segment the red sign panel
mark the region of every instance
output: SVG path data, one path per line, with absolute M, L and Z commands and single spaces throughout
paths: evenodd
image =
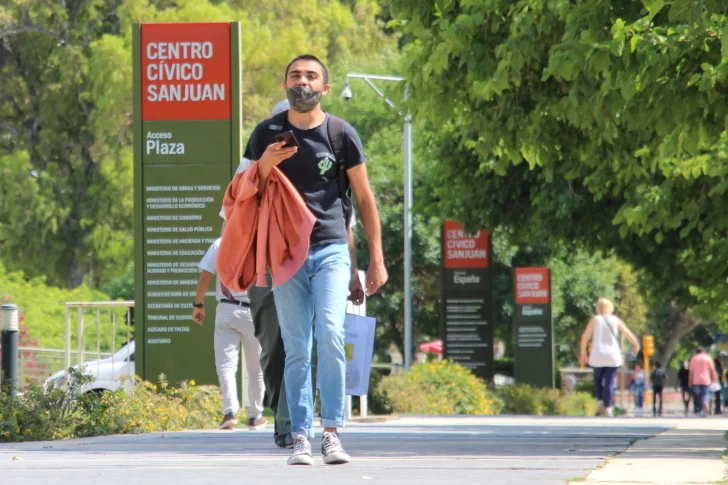
M 548 268 L 515 268 L 515 304 L 548 304 L 550 301 L 549 272 Z
M 445 268 L 487 268 L 489 265 L 488 242 L 489 233 L 485 230 L 478 231 L 476 234 L 468 234 L 463 230 L 463 226 L 454 221 L 446 221 L 444 224 L 444 262 Z
M 227 120 L 231 118 L 231 72 L 230 23 L 169 23 L 165 24 L 143 24 L 141 28 L 142 84 L 142 117 L 143 121 L 164 120 Z

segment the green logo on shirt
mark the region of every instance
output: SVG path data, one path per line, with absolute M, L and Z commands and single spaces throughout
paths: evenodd
M 321 160 L 320 160 L 318 164 L 318 168 L 320 169 L 320 176 L 324 176 L 327 171 L 333 166 L 332 162 L 329 158 L 325 158 Z

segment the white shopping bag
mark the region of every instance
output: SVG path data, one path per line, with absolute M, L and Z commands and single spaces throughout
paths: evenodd
M 374 318 L 347 313 L 344 326 L 345 334 L 346 378 L 346 395 L 360 396 L 368 394 L 368 389 L 372 363 L 374 338 L 376 327 L 376 319 Z

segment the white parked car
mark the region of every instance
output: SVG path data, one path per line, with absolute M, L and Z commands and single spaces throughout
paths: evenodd
M 87 362 L 83 366 L 83 372 L 93 377 L 92 381 L 83 385 L 81 389 L 81 393 L 93 392 L 100 393 L 104 391 L 115 391 L 122 386 L 128 391 L 133 383 L 133 377 L 135 373 L 135 342 L 131 341 L 111 356 L 100 360 Z M 51 375 L 44 383 L 46 390 L 52 382 L 58 388 L 66 383 L 66 370 Z

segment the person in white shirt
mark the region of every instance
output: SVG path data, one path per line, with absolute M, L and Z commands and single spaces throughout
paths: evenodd
M 610 417 L 613 413 L 615 379 L 617 370 L 622 364 L 622 352 L 618 335 L 621 330 L 633 346 L 636 353 L 639 349 L 639 342 L 623 321 L 614 315 L 614 304 L 606 298 L 599 298 L 596 304 L 596 314 L 590 321 L 581 338 L 580 363 L 587 363 L 587 341 L 592 340 L 592 349 L 588 359 L 588 363 L 593 369 L 595 396 L 598 401 L 597 406 L 597 415 L 605 414 Z
M 215 315 L 214 347 L 215 361 L 224 407 L 224 418 L 218 429 L 231 430 L 237 426 L 237 417 L 240 405 L 237 396 L 236 373 L 238 367 L 240 347 L 242 343 L 247 371 L 247 383 L 249 404 L 247 408 L 248 426 L 252 430 L 262 429 L 267 426 L 267 420 L 262 414 L 265 389 L 262 369 L 260 363 L 261 347 L 256 337 L 247 294 L 234 292 L 221 285 L 219 278 L 216 278 L 216 298 L 218 302 Z M 193 320 L 202 326 L 205 316 L 204 300 L 210 281 L 215 274 L 215 262 L 221 239 L 219 237 L 210 247 L 199 264 L 201 273 L 197 288 L 193 311 Z

